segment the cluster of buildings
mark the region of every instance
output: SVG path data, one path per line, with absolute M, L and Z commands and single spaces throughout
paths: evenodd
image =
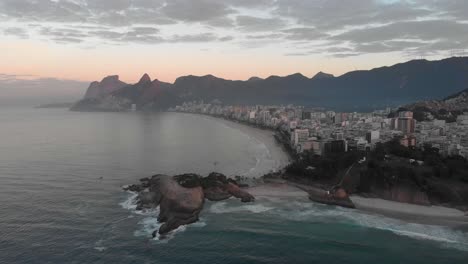
M 447 123 L 441 119 L 428 122 L 416 122 L 411 111 L 400 112 L 393 118 L 388 117 L 392 109 L 376 111 L 369 113 L 345 113 L 306 108 L 297 106 L 228 106 L 218 103 L 189 102 L 171 109 L 173 111 L 194 113 L 218 116 L 267 128 L 275 129 L 280 131 L 288 136 L 291 146 L 296 152 L 310 151 L 318 155 L 324 155 L 328 153 L 340 153 L 352 150 L 370 151 L 380 142 L 386 142 L 397 138 L 400 144 L 409 147 L 418 147 L 428 144 L 439 149 L 442 155 L 461 155 L 468 159 L 468 114 L 460 116 L 456 123 Z

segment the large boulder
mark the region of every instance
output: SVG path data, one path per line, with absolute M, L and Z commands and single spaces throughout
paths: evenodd
M 160 213 L 158 217 L 159 221 L 164 223 L 159 230 L 159 234 L 164 234 L 178 228 L 179 226 L 191 224 L 199 220 L 199 214 L 203 208 L 204 200 L 204 193 L 202 187 L 198 186 L 191 188 L 185 188 L 175 181 L 174 178 L 166 177 L 160 180 L 160 191 L 161 195 L 160 208 Z
M 224 174 L 212 173 L 209 176 L 204 178 L 196 174 L 184 174 L 171 177 L 166 175 L 156 175 L 150 178 L 144 178 L 140 180 L 140 184 L 131 185 L 124 188 L 129 191 L 138 192 L 137 203 L 137 210 L 140 210 L 159 207 L 158 221 L 164 224 L 152 234 L 165 234 L 183 225 L 187 225 L 198 221 L 200 212 L 203 208 L 205 198 L 211 201 L 219 201 L 228 199 L 234 197 L 241 199 L 242 202 L 250 202 L 254 201 L 254 197 L 240 188 L 236 181 L 227 178 Z
M 226 186 L 226 190 L 233 196 L 237 198 L 241 199 L 242 202 L 253 202 L 255 199 L 252 195 L 247 192 L 243 190 L 237 185 L 231 182 L 229 182 Z
M 248 193 L 240 188 L 238 183 L 234 179 L 229 179 L 224 175 L 219 173 L 213 172 L 206 177 L 201 180 L 201 183 L 204 189 L 205 193 L 207 199 L 211 201 L 219 201 L 227 199 L 233 196 L 234 197 L 239 199 L 243 202 L 252 202 L 255 200 L 253 196 Z

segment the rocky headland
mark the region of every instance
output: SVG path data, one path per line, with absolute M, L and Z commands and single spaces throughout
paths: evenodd
M 153 238 L 158 234 L 163 235 L 184 225 L 188 225 L 199 221 L 199 215 L 203 208 L 205 200 L 214 201 L 221 201 L 234 197 L 245 203 L 254 201 L 255 199 L 252 195 L 242 189 L 242 185 L 220 173 L 212 173 L 205 177 L 195 174 L 186 174 L 173 176 L 163 175 L 155 175 L 150 178 L 144 178 L 140 180 L 140 183 L 124 187 L 124 190 L 138 193 L 136 210 L 143 210 L 159 207 L 158 221 L 163 224 L 160 229 L 153 232 Z

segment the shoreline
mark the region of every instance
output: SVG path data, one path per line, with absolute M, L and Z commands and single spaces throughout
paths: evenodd
M 275 132 L 269 129 L 264 129 L 243 123 L 232 120 L 227 119 L 214 116 L 193 113 L 175 112 L 179 113 L 195 115 L 211 120 L 218 122 L 232 129 L 238 130 L 250 138 L 265 146 L 268 152 L 267 154 L 275 164 L 274 163 L 274 167 L 269 169 L 268 173 L 274 172 L 278 172 L 282 170 L 292 162 L 292 159 L 288 153 L 284 150 L 284 146 L 277 142 L 274 136 Z M 262 178 L 266 173 L 264 174 L 252 177 L 246 176 L 246 178 Z
M 468 215 L 464 212 L 460 210 L 452 208 L 440 206 L 427 206 L 396 202 L 377 198 L 367 198 L 357 195 L 351 195 L 350 198 L 356 206 L 356 209 L 362 212 L 381 215 L 396 219 L 400 219 L 409 222 L 430 225 L 457 227 L 461 227 L 468 230 Z
M 437 225 L 457 226 L 461 225 L 464 226 L 468 225 L 468 213 L 454 208 L 439 206 L 427 206 L 396 202 L 392 201 L 374 198 L 367 198 L 357 195 L 350 195 L 350 201 L 355 205 L 355 209 L 365 213 L 378 214 L 393 218 L 419 223 Z M 265 183 L 252 187 L 248 188 L 255 195 L 264 196 L 287 197 L 293 197 L 302 198 L 309 195 L 309 201 L 321 203 L 319 199 L 315 200 L 310 196 L 317 195 L 325 195 L 326 191 L 318 187 L 306 185 L 282 179 L 266 179 L 263 177 Z M 244 123 L 220 117 L 195 113 L 184 113 L 202 116 L 222 123 L 230 127 L 241 130 L 244 133 L 255 133 L 255 135 L 249 134 L 267 146 L 267 148 L 271 148 L 273 142 L 275 150 L 279 150 L 288 157 L 288 162 L 283 168 L 289 164 L 292 160 L 291 154 L 286 151 L 285 146 L 281 145 L 275 138 L 275 132 L 271 129 L 265 129 Z M 286 194 L 279 194 L 284 191 Z

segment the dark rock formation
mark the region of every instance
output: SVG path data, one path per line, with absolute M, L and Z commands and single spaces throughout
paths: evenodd
M 305 191 L 309 194 L 309 200 L 319 203 L 344 207 L 349 208 L 355 208 L 355 206 L 351 200 L 350 200 L 348 192 L 344 188 L 336 186 L 330 189 L 330 190 L 309 185 L 306 185 L 290 181 L 289 184 Z
M 74 105 L 71 109 L 73 111 L 110 111 L 114 112 L 125 111 L 129 111 L 134 104 L 138 110 L 157 110 L 161 107 L 166 108 L 167 97 L 168 95 L 163 93 L 168 91 L 170 84 L 154 80 L 153 82 L 148 74 L 144 74 L 141 78 L 139 82 L 133 85 L 129 85 L 119 81 L 117 76 L 106 77 L 101 83 L 97 82 L 92 83 L 84 99 L 81 100 Z
M 240 188 L 235 180 L 229 179 L 224 175 L 219 173 L 212 173 L 207 177 L 202 177 L 196 174 L 189 174 L 177 175 L 172 177 L 164 175 L 156 175 L 150 178 L 144 178 L 140 180 L 140 184 L 131 185 L 124 188 L 124 190 L 138 192 L 137 203 L 137 210 L 153 208 L 159 206 L 160 210 L 158 218 L 159 222 L 164 223 L 159 230 L 154 232 L 152 237 L 156 236 L 156 232 L 160 234 L 165 234 L 183 225 L 187 225 L 198 221 L 200 212 L 203 208 L 205 199 L 212 201 L 218 201 L 225 200 L 231 197 L 239 198 L 243 202 L 250 202 L 254 201 L 254 197 Z
M 122 88 L 127 85 L 127 84 L 119 80 L 119 76 L 115 75 L 114 76 L 110 76 L 106 77 L 100 82 L 95 82 L 91 83 L 86 93 L 84 98 L 87 99 L 98 99 L 103 98 L 108 95 Z

